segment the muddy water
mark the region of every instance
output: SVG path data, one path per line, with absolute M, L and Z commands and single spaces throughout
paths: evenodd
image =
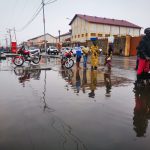
M 129 70 L 127 72 L 119 71 L 117 68 L 111 71 L 105 70 L 91 71 L 90 69 L 86 70 L 66 70 L 59 67 L 53 69 L 49 71 L 29 70 L 20 69 L 5 71 L 0 71 L 0 85 L 1 83 L 0 93 L 0 149 L 5 150 L 31 150 L 50 150 L 48 149 L 57 150 L 97 150 L 101 149 L 104 150 L 121 149 L 125 150 L 130 149 L 147 150 L 150 148 L 149 143 L 150 138 L 149 113 L 149 88 L 138 89 L 134 87 L 134 81 L 131 76 L 133 72 Z M 126 73 L 126 75 L 121 75 Z M 128 76 L 130 72 L 129 79 Z

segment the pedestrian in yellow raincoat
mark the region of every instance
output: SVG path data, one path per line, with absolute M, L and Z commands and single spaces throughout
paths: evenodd
M 99 54 L 100 54 L 98 46 L 97 46 L 95 41 L 93 41 L 93 45 L 92 45 L 90 50 L 91 54 L 91 69 L 93 69 L 97 70 L 97 68 L 99 61 Z

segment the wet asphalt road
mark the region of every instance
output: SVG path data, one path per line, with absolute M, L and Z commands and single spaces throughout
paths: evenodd
M 149 112 L 150 104 L 149 100 L 150 96 L 149 91 L 147 88 L 140 90 L 134 88 L 134 83 L 136 79 L 136 73 L 134 69 L 136 57 L 132 57 L 128 58 L 124 57 L 114 56 L 111 72 L 103 66 L 99 66 L 98 71 L 90 71 L 90 64 L 88 64 L 88 69 L 86 70 L 81 69 L 77 71 L 75 66 L 70 70 L 63 69 L 60 65 L 60 59 L 56 58 L 47 58 L 45 64 L 45 58 L 42 58 L 39 66 L 30 66 L 26 63 L 23 68 L 15 68 L 10 57 L 5 60 L 1 60 L 0 67 L 0 83 L 1 84 L 0 93 L 0 149 L 5 150 L 51 150 L 100 150 L 113 150 L 120 149 L 124 150 L 131 149 L 142 150 L 140 149 L 149 150 L 150 148 L 149 143 L 150 137 Z M 47 67 L 52 69 L 50 70 L 39 70 L 34 68 Z

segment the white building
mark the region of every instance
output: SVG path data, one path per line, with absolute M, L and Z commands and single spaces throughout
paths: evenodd
M 76 14 L 72 20 L 69 25 L 71 25 L 72 33 L 71 41 L 74 42 L 85 42 L 86 40 L 90 40 L 90 38 L 94 37 L 103 38 L 101 37 L 119 36 L 124 36 L 128 35 L 133 36 L 140 36 L 141 27 L 129 22 L 124 20 L 120 20 L 104 18 L 94 16 L 90 16 L 78 14 Z
M 67 42 L 71 42 L 71 30 L 69 30 L 69 32 L 60 35 L 60 37 L 57 37 L 57 43 L 61 42 L 60 43 L 67 43 Z M 61 38 L 59 39 L 59 38 Z M 60 41 L 59 41 L 60 40 Z
M 33 46 L 37 45 L 35 46 L 40 46 L 44 45 L 44 40 L 45 42 L 44 37 L 44 35 L 40 35 L 42 36 L 38 36 L 34 38 L 28 40 L 28 45 L 30 46 L 35 45 Z M 56 44 L 57 40 L 55 39 L 57 38 L 47 33 L 46 34 L 46 41 L 48 45 Z

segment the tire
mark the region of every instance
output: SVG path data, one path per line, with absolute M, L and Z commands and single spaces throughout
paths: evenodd
M 24 60 L 20 57 L 15 57 L 14 60 L 14 64 L 17 66 L 22 66 L 24 62 Z
M 75 62 L 71 59 L 70 59 L 65 62 L 65 66 L 67 69 L 71 69 L 69 68 L 73 67 L 74 63 Z
M 41 56 L 35 56 L 32 61 L 34 64 L 38 64 L 40 62 Z
M 49 51 L 47 51 L 48 55 L 50 55 L 52 53 Z

